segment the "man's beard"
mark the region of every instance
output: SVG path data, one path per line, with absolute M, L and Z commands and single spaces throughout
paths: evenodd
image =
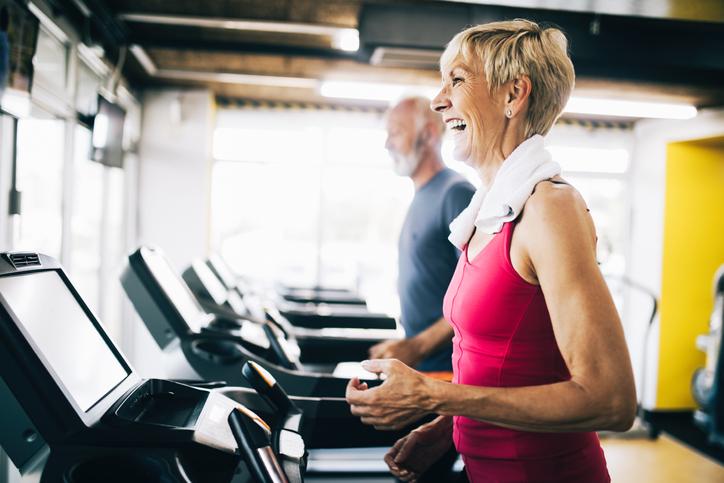
M 417 170 L 422 158 L 422 150 L 419 139 L 414 142 L 413 148 L 408 154 L 402 154 L 398 152 L 392 152 L 391 155 L 393 159 L 393 167 L 397 175 L 410 177 Z

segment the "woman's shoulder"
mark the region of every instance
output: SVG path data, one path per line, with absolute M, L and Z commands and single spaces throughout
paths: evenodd
M 519 224 L 520 232 L 529 235 L 531 240 L 555 239 L 559 240 L 582 237 L 595 240 L 595 228 L 585 201 L 579 192 L 572 186 L 559 178 L 554 178 L 538 184 L 526 203 Z
M 537 184 L 532 194 L 526 202 L 524 211 L 530 216 L 532 215 L 536 218 L 542 218 L 546 219 L 575 216 L 588 212 L 588 208 L 581 194 L 571 185 L 558 176 L 549 180 L 544 180 Z

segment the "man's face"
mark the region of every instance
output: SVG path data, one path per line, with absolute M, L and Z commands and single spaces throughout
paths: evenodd
M 417 127 L 412 111 L 409 107 L 403 105 L 393 108 L 389 113 L 387 119 L 387 138 L 385 146 L 393 160 L 395 170 L 397 174 L 404 176 L 412 176 L 417 169 L 420 159 L 419 133 Z

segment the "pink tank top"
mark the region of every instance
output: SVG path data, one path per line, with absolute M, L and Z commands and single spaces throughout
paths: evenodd
M 510 247 L 515 221 L 504 226 L 472 261 L 468 260 L 467 247 L 462 253 L 444 300 L 444 315 L 454 328 L 453 351 L 454 383 L 490 387 L 514 387 L 549 384 L 570 379 L 570 374 L 557 346 L 545 300 L 540 286 L 529 284 L 514 270 L 510 258 Z M 463 417 L 455 417 L 453 437 L 456 448 L 462 456 L 471 482 L 589 482 L 602 483 L 610 481 L 604 456 L 597 435 L 592 432 L 566 433 L 541 433 L 512 430 Z

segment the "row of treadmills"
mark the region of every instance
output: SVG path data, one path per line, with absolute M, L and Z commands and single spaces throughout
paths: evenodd
M 82 299 L 57 260 L 35 253 L 0 253 L 0 445 L 26 480 L 45 482 L 209 482 L 300 482 L 313 473 L 312 454 L 324 468 L 324 455 L 340 451 L 353 455 L 392 444 L 403 432 L 378 432 L 353 417 L 344 398 L 345 386 L 372 344 L 401 335 L 393 318 L 368 311 L 364 301 L 352 293 L 338 290 L 291 288 L 273 291 L 255 289 L 232 273 L 219 256 L 193 262 L 180 277 L 159 250 L 143 246 L 130 255 L 120 282 L 159 349 L 158 372 L 168 379 L 145 379 L 133 368 Z M 345 466 L 329 464 L 343 479 Z M 370 374 L 369 386 L 381 383 Z

